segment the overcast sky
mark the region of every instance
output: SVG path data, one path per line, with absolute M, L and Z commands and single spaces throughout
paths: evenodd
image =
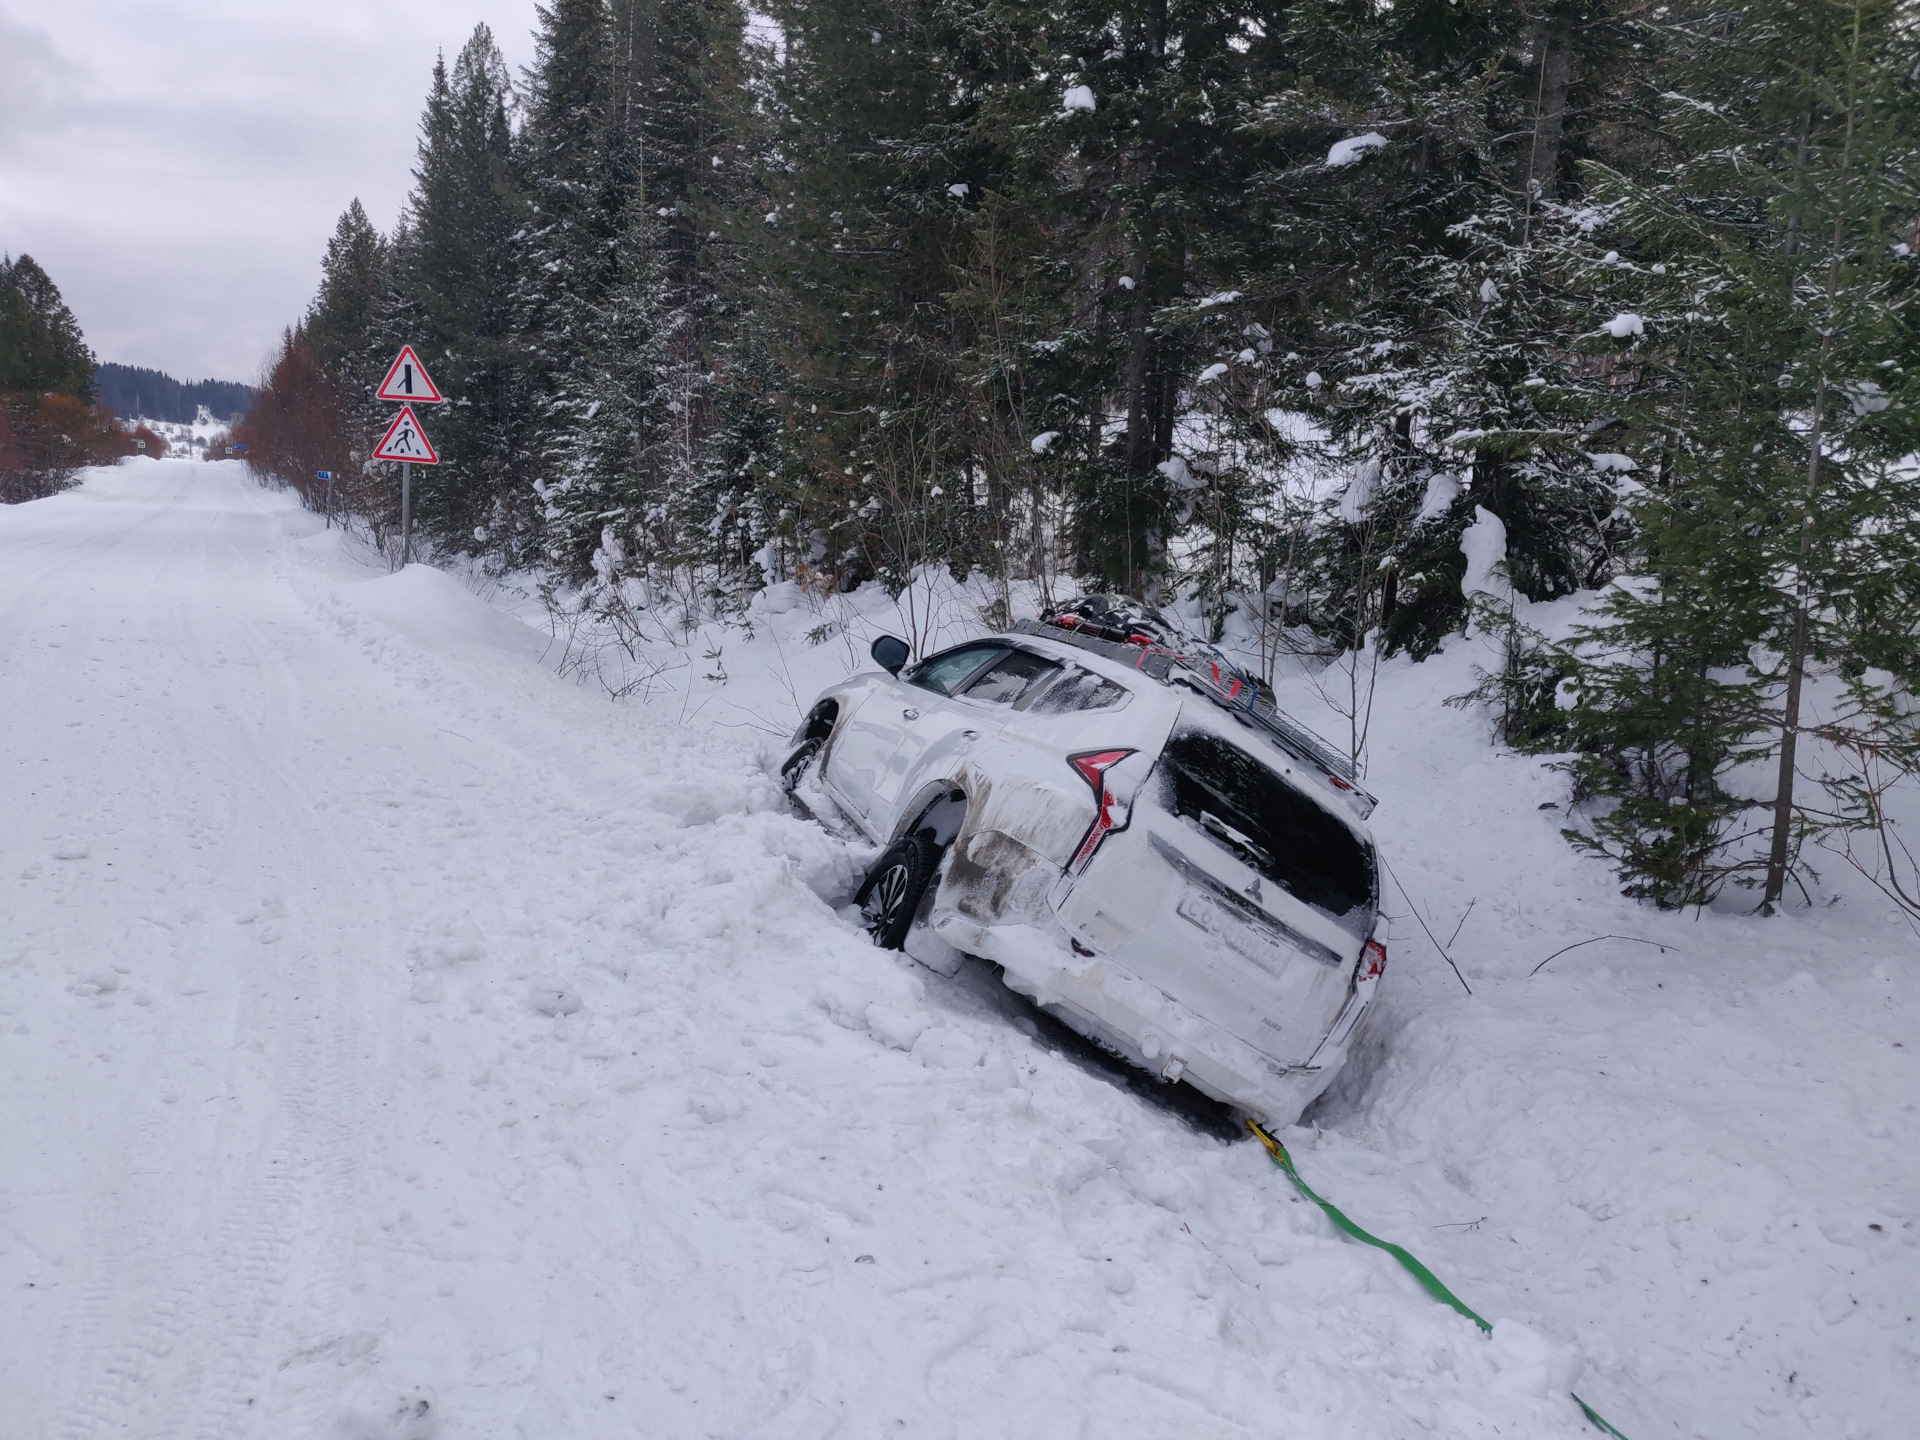
M 57 282 L 100 360 L 151 366 L 183 379 L 254 380 L 282 327 L 299 316 L 317 284 L 319 258 L 338 215 L 358 195 L 379 228 L 390 229 L 409 189 L 421 111 L 437 49 L 455 55 L 478 21 L 490 25 L 516 76 L 531 59 L 535 0 L 174 0 L 0 0 L 0 252 L 32 254 Z

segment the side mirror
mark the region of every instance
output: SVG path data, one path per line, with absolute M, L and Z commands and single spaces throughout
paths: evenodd
M 870 650 L 871 658 L 890 674 L 897 676 L 910 657 L 912 651 L 905 641 L 889 635 L 882 635 L 873 642 Z

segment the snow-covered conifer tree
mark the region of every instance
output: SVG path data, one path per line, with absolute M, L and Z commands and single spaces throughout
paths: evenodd
M 1610 593 L 1605 620 L 1579 646 L 1570 728 L 1586 754 L 1577 771 L 1597 806 L 1586 839 L 1616 860 L 1631 890 L 1667 903 L 1699 902 L 1733 879 L 1758 886 L 1764 906 L 1780 904 L 1806 838 L 1881 821 L 1866 774 L 1884 764 L 1911 769 L 1910 727 L 1887 723 L 1913 682 L 1915 621 L 1920 618 L 1920 495 L 1913 473 L 1916 338 L 1909 312 L 1917 283 L 1914 194 L 1920 190 L 1920 103 L 1912 79 L 1914 7 L 1891 0 L 1804 4 L 1751 2 L 1675 7 L 1664 120 L 1678 145 L 1670 163 L 1642 182 L 1616 176 L 1588 265 L 1598 299 L 1591 346 L 1610 374 L 1638 466 L 1626 503 L 1639 530 L 1634 581 Z
M 357 198 L 340 217 L 322 259 L 321 284 L 302 324 L 306 338 L 317 360 L 345 394 L 371 393 L 379 378 L 378 368 L 387 358 L 376 353 L 376 330 L 389 286 L 387 246 Z
M 522 228 L 515 320 L 522 339 L 521 366 L 532 396 L 530 443 L 535 486 L 551 510 L 551 492 L 571 483 L 575 430 L 588 407 L 589 351 L 594 318 L 618 276 L 620 239 L 635 178 L 628 146 L 610 143 L 613 115 L 612 38 L 607 0 L 559 0 L 541 9 L 535 63 L 528 73 L 519 159 L 521 183 L 531 211 Z M 564 552 L 549 552 L 550 560 L 566 563 Z
M 517 553 L 526 542 L 529 407 L 515 322 L 516 234 L 525 212 L 514 182 L 509 108 L 511 89 L 505 62 L 485 25 L 477 27 L 450 71 L 437 65 L 423 123 L 405 245 L 396 249 L 398 302 L 386 317 L 387 363 L 400 342 L 414 344 L 450 402 L 428 420 L 443 463 L 415 475 L 419 525 L 442 543 L 466 549 L 488 548 Z
M 609 556 L 618 556 L 617 569 L 642 575 L 675 561 L 674 495 L 687 484 L 691 463 L 685 424 L 694 376 L 679 359 L 680 332 L 691 318 L 672 303 L 660 241 L 662 227 L 642 197 L 636 196 L 619 248 L 620 269 L 613 288 L 598 309 L 582 366 L 581 394 L 585 402 L 569 439 L 570 467 L 564 484 L 548 489 L 547 524 L 550 555 L 579 555 L 574 565 L 608 579 Z
M 1606 577 L 1615 543 L 1610 485 L 1587 458 L 1593 384 L 1575 353 L 1586 316 L 1546 235 L 1566 220 L 1571 159 L 1601 148 L 1627 89 L 1615 7 L 1597 0 L 1534 12 L 1518 4 L 1355 7 L 1309 0 L 1296 8 L 1297 80 L 1267 100 L 1261 122 L 1286 142 L 1291 163 L 1264 176 L 1277 242 L 1261 283 L 1292 301 L 1291 322 L 1277 325 L 1291 351 L 1289 403 L 1312 414 L 1330 435 L 1336 457 L 1373 468 L 1363 527 L 1347 516 L 1325 531 L 1325 603 L 1336 617 L 1373 608 L 1386 647 L 1425 655 L 1467 623 L 1460 538 L 1478 507 L 1500 516 L 1509 537 L 1508 566 L 1520 594 L 1547 599 Z M 1569 123 L 1569 92 L 1581 100 L 1577 125 Z

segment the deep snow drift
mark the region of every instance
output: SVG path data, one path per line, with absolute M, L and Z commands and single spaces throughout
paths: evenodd
M 753 638 L 713 630 L 673 652 L 649 699 L 620 702 L 556 676 L 551 637 L 425 566 L 394 575 L 232 465 L 131 461 L 62 496 L 0 511 L 0 1086 L 0 1436 L 797 1436 L 1589 1436 L 1569 1383 L 1630 1436 L 1904 1437 L 1920 1365 L 1915 936 L 1862 885 L 1822 913 L 1660 915 L 1618 898 L 1610 874 L 1559 839 L 1560 777 L 1484 744 L 1483 721 L 1441 703 L 1472 684 L 1470 650 L 1382 670 L 1369 778 L 1384 855 L 1475 990 L 1465 994 L 1390 882 L 1391 962 L 1366 1052 L 1290 1143 L 1309 1182 L 1374 1231 L 1407 1244 L 1500 1329 L 1487 1341 L 1376 1253 L 1341 1240 L 1250 1142 L 1227 1143 L 1061 1049 L 976 974 L 951 983 L 869 946 L 841 911 L 867 855 L 787 811 L 768 772 L 799 700 L 860 655 L 892 606 L 866 593 L 826 614 L 784 587 L 760 604 Z M 1561 945 L 1607 933 L 1657 942 L 1592 944 L 1526 973 Z M 1282 701 L 1329 730 L 1306 687 Z

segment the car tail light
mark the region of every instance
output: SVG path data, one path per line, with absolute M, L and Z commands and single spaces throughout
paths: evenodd
M 1369 940 L 1365 946 L 1356 980 L 1361 982 L 1377 979 L 1383 972 L 1386 964 L 1387 954 L 1384 944 L 1376 940 Z
M 1114 801 L 1105 784 L 1105 771 L 1136 752 L 1132 749 L 1111 749 L 1070 755 L 1067 762 L 1093 789 L 1097 815 L 1069 864 L 1069 871 L 1075 873 L 1083 870 L 1107 835 L 1124 826 L 1124 819 L 1115 819 Z

